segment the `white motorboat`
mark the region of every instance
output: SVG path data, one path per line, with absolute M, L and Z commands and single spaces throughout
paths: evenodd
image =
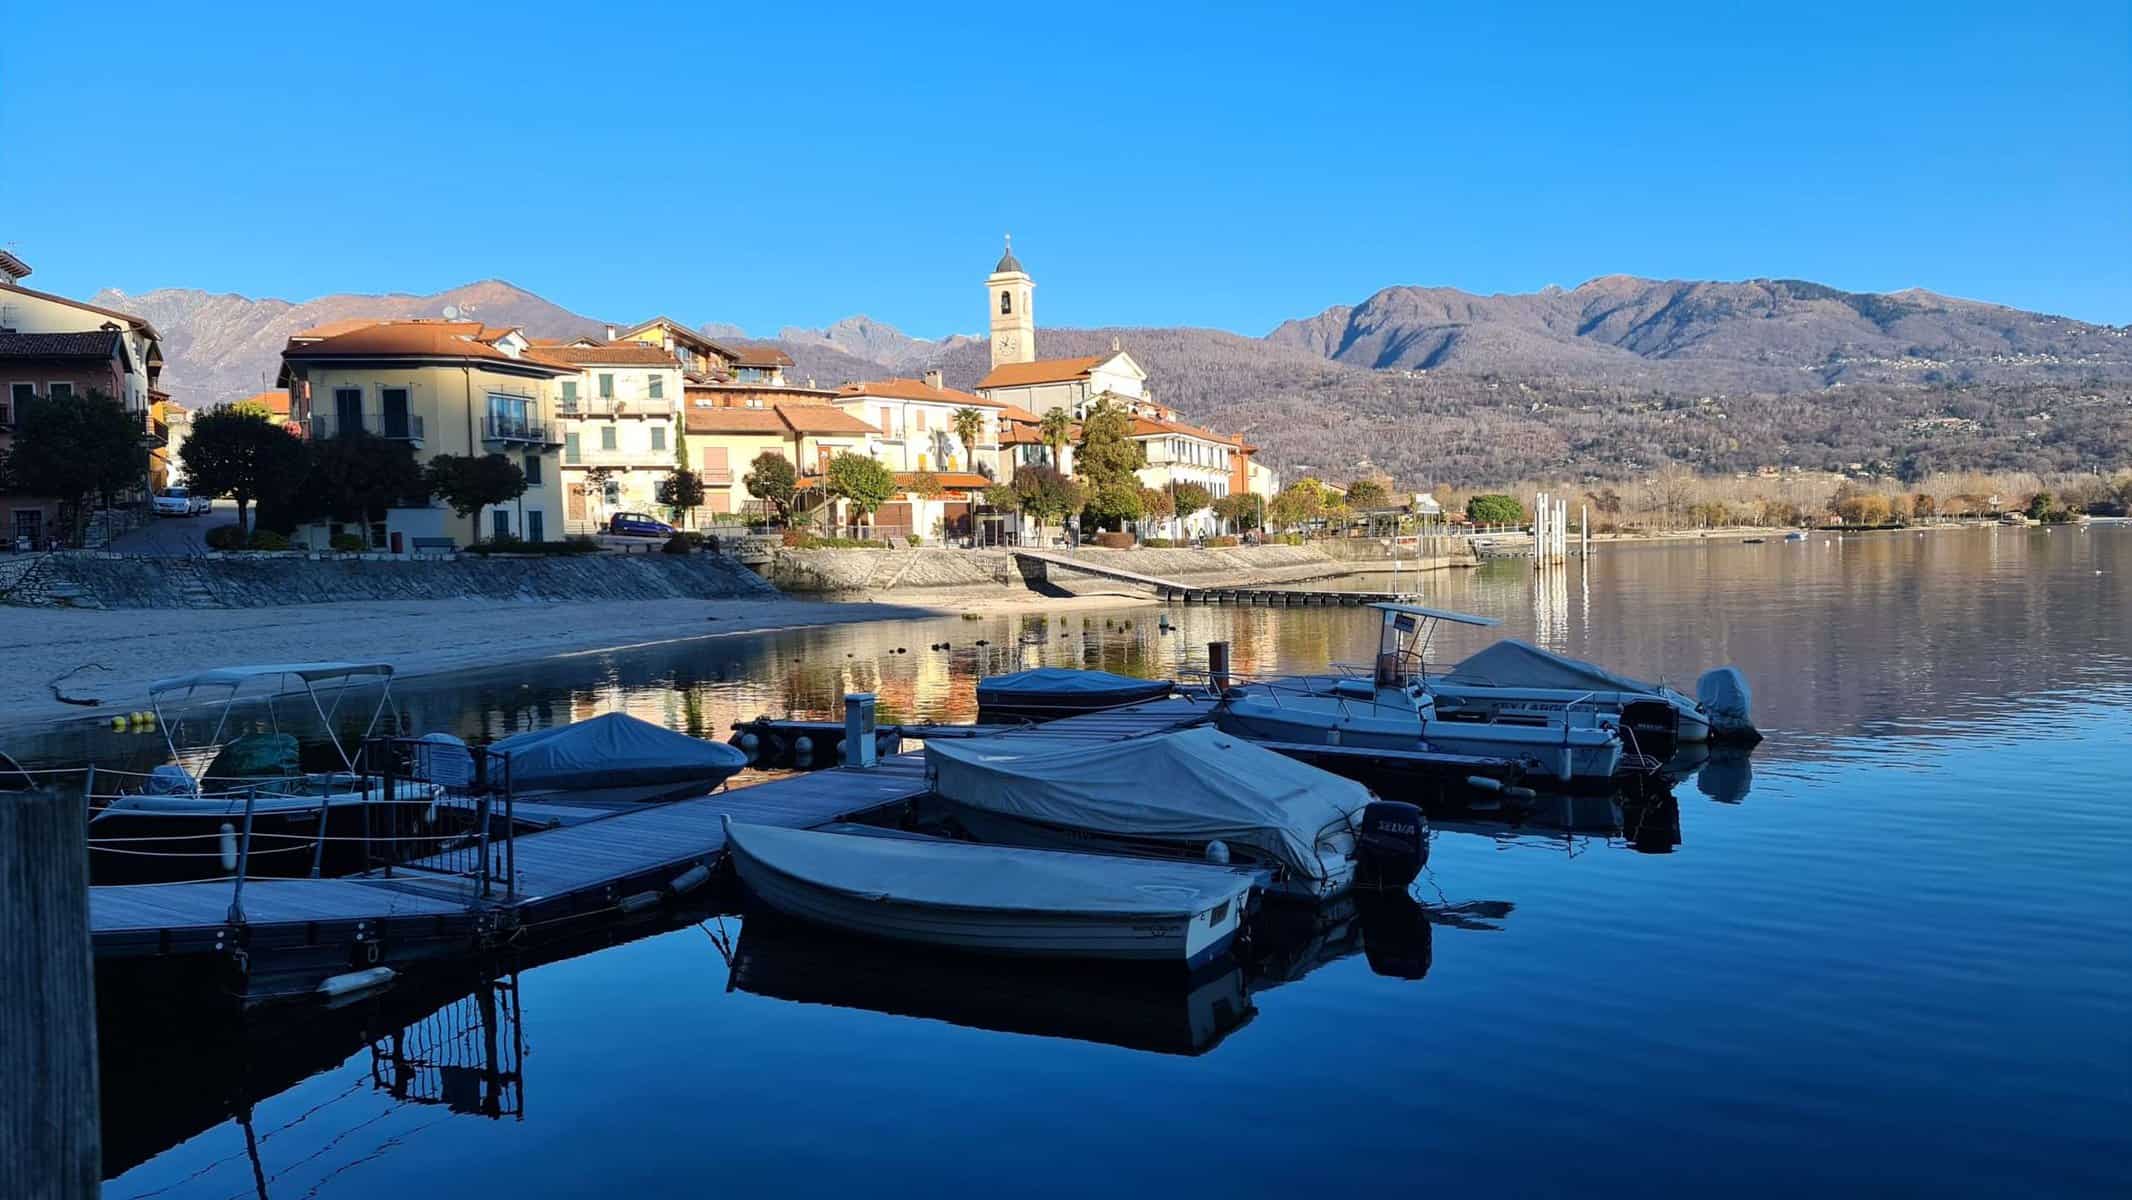
M 1213 865 L 1080 854 L 937 839 L 870 837 L 738 823 L 724 819 L 728 847 L 739 878 L 753 898 L 786 916 L 872 937 L 1000 955 L 1163 962 L 1195 967 L 1223 953 L 1234 939 L 1261 873 Z
M 1615 721 L 1593 704 L 1565 704 L 1559 712 L 1492 719 L 1486 712 L 1442 713 L 1428 686 L 1424 658 L 1429 635 L 1438 621 L 1492 628 L 1496 619 L 1396 603 L 1371 604 L 1383 614 L 1382 634 L 1371 678 L 1320 677 L 1244 684 L 1226 689 L 1214 715 L 1221 729 L 1253 740 L 1479 756 L 1520 761 L 1568 786 L 1608 787 L 1623 764 L 1624 745 Z
M 1357 844 L 1372 814 L 1404 826 L 1407 863 L 1396 848 L 1372 866 L 1378 875 L 1410 879 L 1426 856 L 1425 827 L 1411 805 L 1383 805 L 1362 785 L 1253 745 L 1249 741 L 1202 727 L 1125 740 L 1092 752 L 1081 746 L 1060 747 L 1039 735 L 1016 734 L 927 743 L 926 754 L 935 792 L 949 803 L 956 822 L 984 842 L 1204 860 L 1207 854 L 1273 870 L 1278 893 L 1320 898 L 1345 891 L 1355 883 L 1358 849 L 1374 852 Z
M 413 826 L 453 833 L 443 788 L 414 781 L 395 782 L 390 796 L 360 772 L 334 724 L 349 690 L 375 681 L 379 695 L 358 740 L 375 732 L 390 707 L 391 665 L 383 663 L 316 662 L 213 669 L 157 681 L 148 692 L 173 762 L 157 768 L 139 785 L 90 798 L 89 842 L 96 882 L 143 882 L 206 878 L 239 870 L 252 875 L 322 875 L 358 865 L 373 806 L 400 805 L 414 810 Z M 299 683 L 343 769 L 309 773 L 299 768 L 297 738 L 283 731 L 274 698 L 293 682 Z M 169 708 L 204 690 L 222 692 L 220 714 L 204 745 L 180 750 Z M 250 684 L 262 684 L 271 729 L 225 740 L 234 706 Z M 197 776 L 180 764 L 212 753 L 213 757 Z
M 1622 676 L 1591 663 L 1559 655 L 1517 639 L 1503 639 L 1425 681 L 1439 718 L 1550 723 L 1570 706 L 1587 705 L 1618 719 L 1632 740 L 1631 751 L 1659 758 L 1670 757 L 1675 743 L 1701 743 L 1711 739 L 1711 718 L 1702 705 L 1663 682 L 1651 683 Z

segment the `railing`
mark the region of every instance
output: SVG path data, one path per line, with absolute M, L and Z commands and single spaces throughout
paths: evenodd
M 493 751 L 413 737 L 391 736 L 367 738 L 363 744 L 364 788 L 389 802 L 365 807 L 365 852 L 367 864 L 389 876 L 397 869 L 469 879 L 483 898 L 493 897 L 500 883 L 505 898 L 515 895 L 515 817 L 508 758 Z M 412 811 L 402 798 L 417 799 L 425 795 L 431 800 L 427 810 Z
M 559 444 L 559 439 L 548 426 L 519 419 L 492 415 L 484 419 L 484 441 L 522 442 L 540 444 Z
M 421 443 L 426 437 L 425 419 L 421 414 L 365 411 L 354 424 L 342 423 L 338 414 L 318 413 L 307 419 L 308 435 L 314 440 L 329 439 L 343 433 L 357 433 L 368 432 L 387 439 Z
M 523 1116 L 523 1069 L 524 1045 L 516 974 L 482 982 L 475 991 L 372 1043 L 372 1087 L 406 1103 L 446 1105 L 452 1111 L 494 1118 Z

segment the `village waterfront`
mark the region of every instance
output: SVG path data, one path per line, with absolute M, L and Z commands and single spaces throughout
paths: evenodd
M 1685 682 L 1705 666 L 1738 664 L 1752 682 L 1764 745 L 1684 779 L 1659 827 L 1572 829 L 1477 820 L 1438 823 L 1430 866 L 1412 890 L 1428 937 L 1397 948 L 1335 936 L 1249 974 L 1164 989 L 1060 971 L 982 971 L 715 916 L 550 961 L 504 959 L 329 1013 L 263 1015 L 244 1022 L 142 1019 L 143 997 L 104 997 L 106 1195 L 527 1195 L 739 1193 L 937 1195 L 1000 1185 L 1047 1197 L 1103 1192 L 1248 1195 L 1429 1186 L 1530 1195 L 1599 1188 L 2101 1194 L 2116 1184 L 2132 1112 L 2132 915 L 2123 903 L 2132 765 L 2132 529 L 1970 531 L 1617 548 L 1546 571 L 1515 559 L 1420 579 L 1425 603 L 1503 618 L 1503 633 L 1634 673 Z M 761 713 L 832 716 L 844 692 L 877 692 L 884 720 L 971 720 L 977 677 L 1047 663 L 1169 677 L 1203 667 L 1207 641 L 1229 640 L 1239 672 L 1309 671 L 1364 657 L 1375 631 L 1355 612 L 1119 606 L 818 627 L 564 657 L 540 665 L 411 679 L 400 692 L 415 727 L 480 739 L 618 710 L 707 737 Z M 27 764 L 154 765 L 162 739 L 79 721 L 0 741 Z M 1491 635 L 1459 629 L 1432 647 L 1432 661 L 1455 661 Z M 1036 1145 L 1062 1148 L 1040 1174 L 1026 1170 Z

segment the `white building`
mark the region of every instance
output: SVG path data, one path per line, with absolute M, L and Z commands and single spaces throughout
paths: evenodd
M 557 422 L 562 434 L 561 476 L 564 489 L 565 530 L 572 534 L 594 532 L 615 512 L 643 512 L 669 516 L 656 499 L 658 486 L 675 471 L 684 391 L 683 367 L 668 349 L 635 341 L 606 343 L 584 339 L 561 345 L 535 347 L 533 354 L 576 368 L 576 374 L 558 379 Z

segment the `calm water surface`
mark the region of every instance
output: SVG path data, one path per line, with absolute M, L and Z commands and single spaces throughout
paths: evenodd
M 335 1013 L 276 1014 L 240 1028 L 106 1017 L 108 1196 L 938 1195 L 1010 1188 L 1019 1195 L 1662 1191 L 2121 1194 L 2132 1117 L 2132 529 L 2088 532 L 2013 530 L 1619 549 L 1540 578 L 1522 561 L 1422 581 L 1430 602 L 1503 617 L 1506 632 L 1631 672 L 1680 680 L 1727 661 L 1747 670 L 1767 740 L 1748 760 L 1679 787 L 1679 844 L 1644 854 L 1621 835 L 1440 824 L 1429 869 L 1413 889 L 1434 935 L 1397 960 L 1365 919 L 1333 928 L 1283 961 L 1190 985 L 1074 970 L 983 969 L 723 917 L 548 961 L 501 960 L 491 982 L 414 987 Z M 1230 638 L 1239 670 L 1288 671 L 1366 658 L 1374 631 L 1354 610 L 1201 610 L 1134 606 L 1105 612 L 871 626 L 687 642 L 479 676 L 413 681 L 401 691 L 420 727 L 484 737 L 618 709 L 704 735 L 765 711 L 829 715 L 845 690 L 878 691 L 886 718 L 970 719 L 977 676 L 1045 662 L 1159 675 L 1202 665 L 1206 640 Z M 39 761 L 155 762 L 154 740 L 79 728 L 11 745 Z M 1447 662 L 1484 643 L 1482 631 L 1451 630 L 1436 651 Z

